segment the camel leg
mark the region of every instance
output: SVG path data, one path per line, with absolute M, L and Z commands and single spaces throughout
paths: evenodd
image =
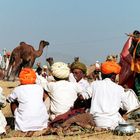
M 17 62 L 16 60 L 13 66 L 11 71 L 11 75 L 10 75 L 13 79 L 14 82 L 15 80 L 15 78 L 19 73 L 21 69 L 21 61 L 19 61 Z
M 12 67 L 12 65 L 10 63 L 9 65 L 6 72 L 4 72 L 4 78 L 5 80 L 9 81 L 11 71 Z

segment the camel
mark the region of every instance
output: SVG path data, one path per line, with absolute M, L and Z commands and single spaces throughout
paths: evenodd
M 34 64 L 36 58 L 41 56 L 43 52 L 44 47 L 47 45 L 49 45 L 49 42 L 42 40 L 41 40 L 39 45 L 39 49 L 37 50 L 35 50 L 33 46 L 30 45 L 25 43 L 26 42 L 20 42 L 19 46 L 18 46 L 15 48 L 13 50 L 11 54 L 11 55 L 10 59 L 9 64 L 6 75 L 7 80 L 9 80 L 10 76 L 14 78 L 12 79 L 15 80 L 15 78 L 19 73 L 23 67 L 28 67 L 32 68 Z
M 50 68 L 53 64 L 54 62 L 54 61 L 53 57 L 50 57 L 45 60 L 48 62 Z

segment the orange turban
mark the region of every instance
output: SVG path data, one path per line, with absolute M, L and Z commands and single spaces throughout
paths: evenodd
M 36 80 L 36 74 L 34 70 L 30 68 L 23 68 L 20 73 L 19 76 L 20 83 L 24 85 L 27 84 L 34 84 Z
M 113 61 L 107 61 L 103 63 L 102 62 L 101 68 L 101 72 L 104 74 L 109 74 L 113 73 L 118 74 L 120 73 L 121 67 L 120 65 Z

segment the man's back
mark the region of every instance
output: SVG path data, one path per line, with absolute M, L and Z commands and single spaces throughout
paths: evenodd
M 93 82 L 92 87 L 93 94 L 92 97 L 90 112 L 93 116 L 97 126 L 102 127 L 115 127 L 118 123 L 118 121 L 123 121 L 123 120 L 120 115 L 118 111 L 121 106 L 121 102 L 127 102 L 126 98 L 124 96 L 124 91 L 123 87 L 120 86 L 113 82 L 108 78 L 105 79 L 100 81 L 97 81 Z

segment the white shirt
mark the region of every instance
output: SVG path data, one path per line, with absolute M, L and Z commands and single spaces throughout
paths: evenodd
M 72 72 L 71 74 L 70 72 L 69 77 L 69 81 L 72 82 L 76 82 L 76 80 Z
M 51 114 L 50 115 L 50 119 L 54 119 L 57 116 L 66 112 L 72 107 L 73 107 L 74 102 L 77 98 L 77 94 L 82 92 L 82 90 L 80 86 L 76 83 L 70 82 L 65 80 L 62 80 L 54 82 L 49 82 L 44 88 L 48 93 L 50 97 L 50 110 Z
M 84 99 L 86 99 L 91 98 L 91 93 L 92 95 L 91 90 L 91 86 L 87 80 L 82 78 L 78 83 L 81 87 L 82 89 L 82 93 L 81 93 Z
M 131 89 L 126 89 L 125 91 L 125 95 L 128 100 L 127 105 L 123 105 L 123 103 L 121 108 L 125 110 L 127 110 L 127 112 L 133 111 L 132 110 L 137 108 L 140 107 L 140 101 L 139 101 L 137 96 L 133 90 Z
M 118 124 L 118 122 L 122 122 L 124 121 L 122 117 L 121 116 L 118 111 L 119 109 L 122 105 L 123 103 L 123 106 L 127 106 L 128 107 L 129 105 L 127 97 L 125 95 L 124 89 L 122 86 L 118 85 L 110 80 L 111 79 L 106 78 L 106 79 L 98 81 L 94 81 L 92 84 L 92 90 L 93 92 L 91 105 L 90 112 L 93 116 L 93 118 L 96 124 L 96 126 L 103 128 L 107 128 L 114 129 Z
M 40 85 L 34 84 L 29 84 L 27 85 L 22 85 L 15 88 L 9 96 L 8 99 L 11 103 L 12 102 L 15 100 L 16 100 L 19 102 L 19 106 L 18 107 L 15 111 L 14 113 L 15 117 L 15 130 L 20 130 L 24 132 L 28 131 L 32 131 L 41 130 L 45 128 L 47 128 L 48 124 L 48 116 L 47 111 L 45 105 L 43 101 L 43 89 Z
M 3 94 L 3 90 L 0 86 L 0 134 L 4 133 L 5 132 L 6 132 L 5 128 L 7 124 L 5 117 L 2 112 L 1 107 L 5 107 L 6 105 L 6 98 Z

